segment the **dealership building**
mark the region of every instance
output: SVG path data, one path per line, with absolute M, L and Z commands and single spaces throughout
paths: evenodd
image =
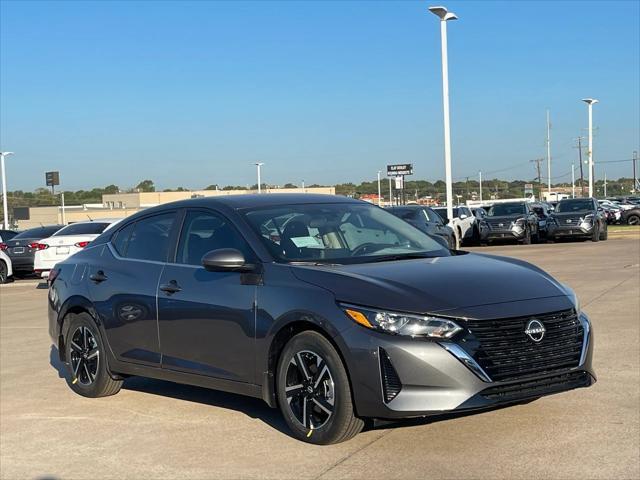
M 257 193 L 257 190 L 199 190 L 197 191 L 145 192 L 103 194 L 101 204 L 66 205 L 64 209 L 60 206 L 46 206 L 23 208 L 16 208 L 13 213 L 19 230 L 45 225 L 59 224 L 101 219 L 123 218 L 147 208 L 175 201 L 193 198 L 235 195 Z M 265 194 L 274 193 L 307 193 L 335 195 L 335 187 L 312 187 L 308 188 L 266 188 L 261 191 Z

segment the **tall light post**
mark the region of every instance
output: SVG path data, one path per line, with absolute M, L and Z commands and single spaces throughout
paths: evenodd
M 546 136 L 547 158 L 547 165 L 548 187 L 548 194 L 551 195 L 551 146 L 550 131 L 551 127 L 549 109 L 546 112 Z
M 482 173 L 483 172 L 479 171 L 479 197 L 481 204 L 483 201 L 483 197 L 482 180 Z
M 444 132 L 445 166 L 446 199 L 447 205 L 447 218 L 453 219 L 453 201 L 452 180 L 451 157 L 450 127 L 449 108 L 448 61 L 447 34 L 447 22 L 458 18 L 454 13 L 450 12 L 443 6 L 428 7 L 431 12 L 440 18 L 441 34 L 442 70 L 443 92 L 443 110 Z
M 0 152 L 0 169 L 2 180 L 3 207 L 3 217 L 4 229 L 9 229 L 8 220 L 7 190 L 6 181 L 5 165 L 4 161 L 6 156 L 13 155 L 13 152 Z
M 377 171 L 377 178 L 378 196 L 378 206 L 381 206 L 381 171 Z
M 257 167 L 257 176 L 258 194 L 262 193 L 261 192 L 261 166 L 263 166 L 265 164 L 261 162 L 257 162 L 253 164 Z
M 588 143 L 588 161 L 589 169 L 588 173 L 589 185 L 589 197 L 594 197 L 593 178 L 593 120 L 592 122 L 593 117 L 592 112 L 593 104 L 598 103 L 597 99 L 589 98 L 582 99 L 582 101 L 588 104 L 588 128 L 589 132 Z

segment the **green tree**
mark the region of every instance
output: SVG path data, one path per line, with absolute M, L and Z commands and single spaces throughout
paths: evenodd
M 155 192 L 155 186 L 153 181 L 148 179 L 140 182 L 136 187 L 136 189 L 142 192 Z

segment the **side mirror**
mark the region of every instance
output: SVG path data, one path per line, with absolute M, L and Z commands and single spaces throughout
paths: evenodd
M 222 249 L 212 250 L 205 254 L 202 259 L 202 264 L 207 271 L 238 271 L 245 272 L 254 270 L 255 266 L 251 264 L 247 264 L 243 254 L 239 250 L 231 248 L 224 248 Z
M 447 225 L 451 222 L 450 219 L 446 218 L 445 220 L 444 218 L 444 224 Z
M 465 214 L 462 214 L 458 217 L 462 220 L 467 218 L 467 215 Z

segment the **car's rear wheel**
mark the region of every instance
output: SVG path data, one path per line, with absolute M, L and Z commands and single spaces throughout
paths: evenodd
M 305 331 L 293 337 L 283 349 L 278 364 L 276 389 L 279 405 L 286 422 L 291 430 L 294 437 L 306 442 L 317 444 L 334 444 L 350 439 L 362 430 L 364 422 L 355 415 L 347 372 L 338 353 L 329 341 L 319 333 L 314 331 Z
M 4 284 L 8 282 L 8 268 L 4 261 L 0 261 L 0 284 Z
M 100 397 L 112 395 L 118 392 L 122 385 L 123 381 L 112 376 L 108 370 L 106 359 L 106 351 L 98 329 L 90 315 L 85 313 L 71 315 L 68 331 L 65 341 L 66 357 L 70 374 L 67 380 L 70 388 L 79 394 L 88 397 Z

